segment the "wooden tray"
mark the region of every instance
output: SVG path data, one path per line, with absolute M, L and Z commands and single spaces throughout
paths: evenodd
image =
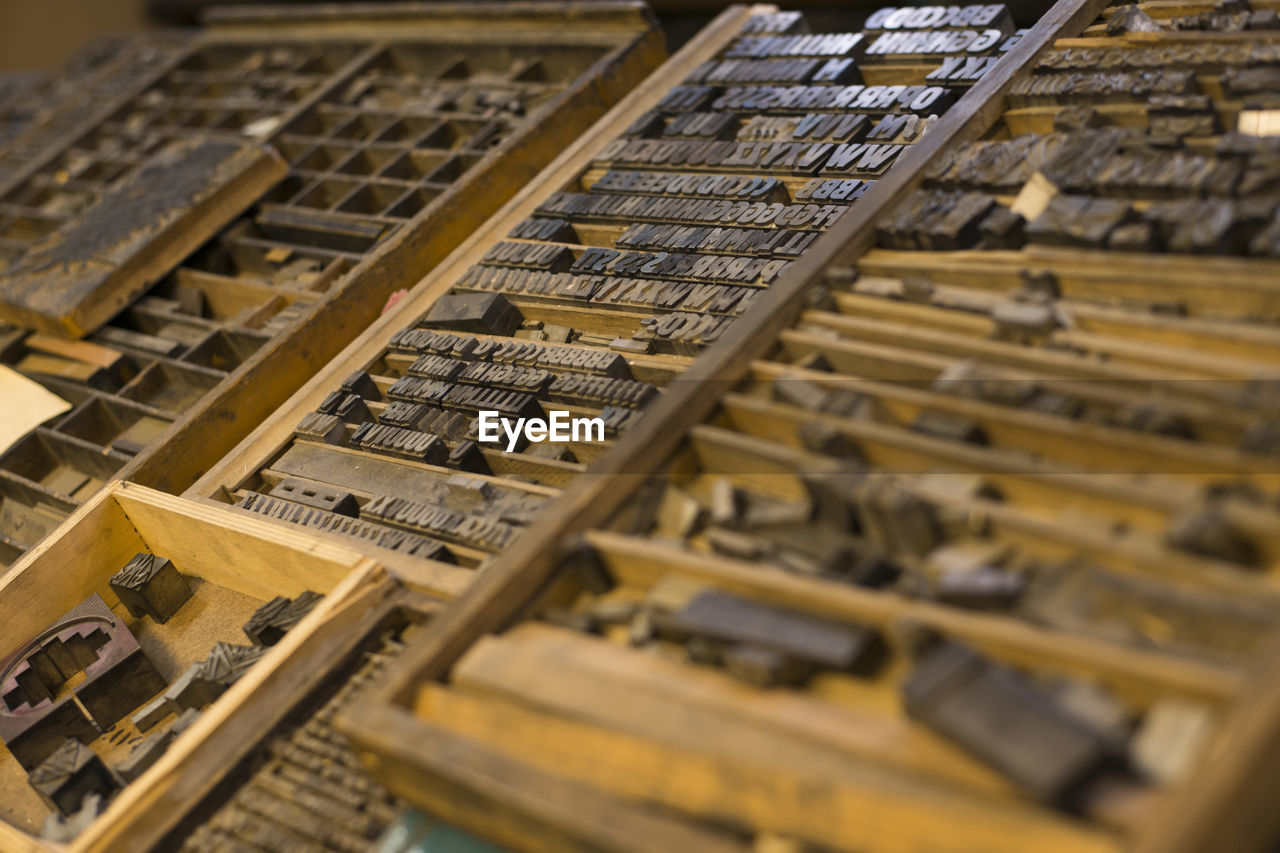
M 1265 850 L 1273 846 L 1278 821 L 1261 793 L 1272 785 L 1278 724 L 1275 508 L 1266 496 L 1276 488 L 1274 460 L 1241 440 L 1271 404 L 1243 393 L 1251 377 L 1274 376 L 1275 339 L 1268 327 L 1244 320 L 1273 313 L 1271 260 L 1059 249 L 919 251 L 873 248 L 935 159 L 934 181 L 964 142 L 1046 129 L 1053 108 L 1003 108 L 1045 47 L 1158 49 L 1164 43 L 1265 44 L 1275 35 L 1167 33 L 1072 39 L 1100 15 L 1102 3 L 1058 3 L 1024 39 L 1024 66 L 980 81 L 981 107 L 949 115 L 688 375 L 700 380 L 662 398 L 630 433 L 421 638 L 381 698 L 349 719 L 381 779 L 408 797 L 437 779 L 513 810 L 534 826 L 525 841 L 499 827 L 490 836 L 531 849 L 548 849 L 550 831 L 608 849 L 662 849 L 659 841 L 607 838 L 596 821 L 562 819 L 555 796 L 523 797 L 401 744 L 449 737 L 615 803 L 659 809 L 680 827 L 710 832 L 729 850 L 745 834 L 860 850 Z M 936 635 L 970 649 L 1009 680 L 1102 693 L 1120 712 L 1141 779 L 1095 790 L 1071 812 L 1047 808 L 959 739 L 941 735 L 900 693 Z M 817 619 L 874 627 L 888 645 L 888 663 L 872 677 L 817 676 L 798 689 L 761 688 L 730 679 L 705 647 L 626 649 L 631 629 L 615 615 L 631 601 L 676 611 L 706 590 Z M 938 581 L 957 565 L 1026 581 L 1016 606 L 964 603 Z M 1047 270 L 1062 290 L 1049 299 L 1072 317 L 1064 333 L 1030 333 L 1003 302 L 1014 288 L 1047 286 Z M 912 583 L 875 578 L 876 563 L 824 562 L 818 547 L 843 506 L 856 506 L 858 555 L 886 559 Z M 1152 398 L 1186 430 L 1120 414 Z M 1124 127 L 1147 109 L 1118 98 L 1097 111 Z M 1155 18 L 1200 13 L 1207 7 L 1144 5 Z M 1221 519 L 1215 545 L 1193 535 L 1210 515 Z M 1096 414 L 1076 421 L 1056 394 Z M 445 812 L 448 804 L 419 793 L 419 804 Z M 1175 716 L 1189 728 L 1154 733 Z M 1171 295 L 1185 311 L 1165 314 Z M 1006 205 L 1016 193 L 991 190 Z
M 344 609 L 355 599 L 366 601 L 368 588 L 387 581 L 374 561 L 351 550 L 236 513 L 198 505 L 135 485 L 116 482 L 79 508 L 55 534 L 22 558 L 0 582 L 0 600 L 7 615 L 0 651 L 6 657 L 88 597 L 97 594 L 132 631 L 164 679 L 170 681 L 207 654 L 215 642 L 246 643 L 241 626 L 260 604 L 278 595 L 293 597 L 309 589 L 328 596 L 245 676 L 203 712 L 199 720 L 173 743 L 164 757 L 123 792 L 76 843 L 81 850 L 157 789 L 181 789 L 183 797 L 194 797 L 219 781 L 286 712 L 279 698 L 306 686 L 314 661 L 295 673 L 296 660 L 344 647 L 332 636 L 345 624 Z M 134 554 L 146 551 L 169 558 L 183 575 L 196 581 L 192 598 L 164 624 L 130 617 L 106 583 Z M 0 839 L 7 850 L 53 849 L 34 837 L 47 811 L 27 785 L 26 774 L 6 749 L 0 749 L 0 771 L 4 778 L 5 821 L 0 821 Z M 100 738 L 93 745 L 114 764 L 128 753 Z M 168 809 L 154 817 L 160 825 L 175 815 Z M 116 728 L 130 726 L 127 716 Z
M 16 229 L 0 247 L 18 262 L 42 235 L 75 220 L 75 210 L 139 168 L 170 140 L 264 139 L 290 163 L 290 173 L 251 210 L 176 267 L 171 253 L 140 298 L 83 342 L 67 342 L 18 328 L 3 331 L 3 359 L 77 405 L 68 416 L 36 431 L 0 464 L 5 504 L 25 528 L 0 530 L 4 561 L 11 560 L 112 475 L 176 493 L 185 488 L 379 314 L 392 293 L 415 282 L 656 64 L 663 53 L 653 18 L 640 3 L 624 2 L 510 7 L 498 4 L 406 4 L 341 11 L 334 8 L 238 9 L 212 16 L 207 31 L 150 68 L 145 80 L 108 100 L 0 188 Z M 396 90 L 423 75 L 437 78 L 429 100 L 394 100 Z M 474 100 L 499 89 L 521 99 L 521 109 Z M 49 463 L 37 472 L 22 460 L 34 458 Z
M 745 154 L 735 163 L 689 167 L 632 162 L 624 149 L 647 144 L 661 146 L 678 137 L 670 131 L 693 114 L 677 105 L 680 95 L 705 93 L 697 81 L 725 79 L 736 62 L 725 53 L 745 31 L 760 38 L 801 25 L 795 14 L 762 6 L 727 10 L 571 148 L 406 297 L 186 493 L 276 513 L 287 480 L 352 496 L 362 506 L 360 520 L 437 539 L 465 566 L 481 564 L 503 549 L 503 537 L 481 522 L 478 536 L 457 535 L 462 525 L 498 519 L 502 535 L 527 524 L 532 515 L 509 510 L 543 504 L 602 459 L 635 420 L 649 396 L 684 383 L 706 341 L 650 341 L 641 334 L 653 323 L 692 318 L 698 323 L 722 323 L 723 337 L 737 337 L 735 319 L 755 297 L 768 301 L 774 287 L 762 269 L 750 286 L 732 287 L 728 267 L 671 287 L 724 291 L 729 308 L 680 308 L 680 299 L 660 306 L 636 300 L 593 298 L 480 282 L 513 269 L 504 253 L 536 250 L 551 257 L 543 279 L 594 256 L 660 257 L 660 251 L 630 254 L 622 236 L 665 215 L 632 207 L 628 213 L 598 215 L 556 210 L 565 199 L 650 200 L 603 188 L 620 174 L 656 177 L 674 171 L 708 177 L 723 174 L 768 188 L 766 199 L 793 212 L 802 207 L 809 221 L 863 207 L 852 185 L 874 182 L 873 167 L 826 168 L 769 164 L 753 168 Z M 551 378 L 576 380 L 595 372 L 618 380 L 617 387 L 640 396 L 621 404 L 609 393 L 538 390 L 524 404 L 605 418 L 606 434 L 552 448 L 530 446 L 510 452 L 498 445 L 468 443 L 476 409 L 464 402 L 451 409 L 451 426 L 420 425 L 400 433 L 426 439 L 433 435 L 459 456 L 448 460 L 445 453 L 416 459 L 356 437 L 396 423 L 389 409 L 405 406 L 403 385 L 425 375 L 416 362 L 426 347 L 408 340 L 430 327 L 495 346 L 528 345 Z M 465 500 L 447 485 L 457 476 L 472 478 L 488 496 L 465 501 L 466 514 L 436 525 L 414 525 L 380 511 L 394 497 L 424 508 Z M 752 148 L 753 126 L 767 139 L 770 127 L 799 122 L 803 108 L 738 109 L 732 129 L 709 145 Z M 346 395 L 359 397 L 351 413 L 327 416 L 337 432 L 331 441 L 299 427 L 304 417 Z M 920 69 L 879 64 L 861 69 L 869 86 L 920 85 Z M 490 297 L 503 307 L 488 319 L 439 317 L 431 312 Z M 598 275 L 600 289 L 669 286 L 655 277 L 614 271 Z M 801 264 L 779 245 L 756 258 L 722 256 L 749 278 L 745 264 Z M 798 225 L 753 233 L 813 240 L 827 225 Z M 843 180 L 841 203 L 805 202 L 814 187 Z M 487 368 L 462 351 L 465 343 L 443 357 L 443 370 Z M 933 91 L 938 111 L 968 87 Z M 843 112 L 828 104 L 813 115 L 830 125 Z M 713 250 L 695 245 L 685 257 L 715 261 Z M 903 158 L 916 144 L 878 145 Z M 484 387 L 485 379 L 464 378 L 453 390 Z M 573 367 L 566 356 L 595 360 L 596 368 Z M 848 44 L 834 41 L 823 50 L 849 53 Z M 841 64 L 835 78 L 851 81 L 849 66 Z M 836 146 L 814 143 L 825 158 Z M 579 269 L 574 284 L 595 278 Z M 838 65 L 849 59 L 842 54 L 829 61 Z M 891 181 L 894 167 L 879 182 Z

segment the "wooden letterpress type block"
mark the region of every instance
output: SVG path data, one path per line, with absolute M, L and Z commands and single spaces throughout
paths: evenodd
M 545 442 L 530 445 L 522 452 L 526 455 L 534 458 L 573 463 L 579 462 L 576 456 L 566 445 Z
M 313 592 L 307 591 L 292 600 L 279 596 L 261 606 L 244 626 L 243 631 L 255 646 L 272 646 L 279 642 L 287 631 L 293 628 L 323 597 Z
M 998 204 L 979 222 L 978 229 L 981 239 L 981 247 L 989 249 L 1018 249 L 1026 242 L 1023 230 L 1025 223 L 1024 218 L 1003 205 Z
M 1138 222 L 1120 226 L 1108 236 L 1107 247 L 1115 251 L 1138 252 L 1147 252 L 1155 249 L 1154 233 L 1151 224 L 1146 222 Z
M 1110 423 L 1126 429 L 1191 440 L 1196 438 L 1194 428 L 1184 416 L 1170 411 L 1156 402 L 1140 400 L 1117 409 L 1110 417 Z
M 938 578 L 934 592 L 938 599 L 946 603 L 975 608 L 1007 608 L 1014 604 L 1025 587 L 1025 578 L 1020 574 L 985 566 L 974 569 L 954 569 L 943 572 Z
M 954 206 L 944 215 L 930 223 L 926 233 L 929 248 L 933 250 L 946 250 L 971 247 L 978 241 L 981 223 L 997 203 L 993 197 L 980 193 L 964 193 L 955 199 Z
M 710 494 L 709 520 L 711 524 L 735 530 L 740 526 L 746 506 L 746 495 L 735 487 L 728 477 L 718 477 L 711 483 Z
M 828 391 L 821 386 L 803 379 L 782 379 L 774 382 L 772 387 L 774 400 L 811 411 L 820 411 L 827 400 Z
M 363 397 L 353 394 L 347 394 L 335 409 L 334 414 L 345 422 L 365 422 L 373 419 Z
M 1026 226 L 1025 232 L 1029 242 L 1055 245 L 1093 247 L 1103 247 L 1112 231 L 1127 222 L 1131 215 L 1130 205 L 1122 201 L 1061 194 L 1054 197 L 1043 212 Z
M 121 787 L 96 753 L 74 740 L 68 739 L 51 755 L 32 771 L 28 778 L 29 784 L 49 807 L 68 817 L 79 810 L 85 797 L 94 792 L 106 798 Z
M 145 705 L 131 717 L 131 721 L 138 731 L 144 733 L 152 728 L 175 710 L 167 696 L 161 695 Z
M 346 445 L 348 438 L 348 431 L 342 420 L 335 415 L 318 412 L 311 412 L 302 418 L 295 429 L 295 435 L 302 438 L 318 441 L 331 445 L 339 446 Z
M 369 400 L 381 400 L 381 394 L 376 383 L 367 371 L 361 370 L 353 373 L 342 383 L 341 388 L 348 395 L 354 395 Z
M 942 537 L 935 508 L 932 504 L 890 479 L 878 478 L 864 481 L 856 496 L 858 520 L 862 534 L 890 555 L 908 554 L 921 557 L 938 544 Z
M 459 442 L 450 450 L 446 463 L 448 467 L 473 473 L 490 474 L 490 468 L 477 442 L 467 440 Z
M 1240 449 L 1248 453 L 1254 453 L 1264 455 L 1280 455 L 1280 424 L 1268 418 L 1264 418 L 1250 424 L 1245 430 L 1240 439 Z
M 136 745 L 125 759 L 115 766 L 115 770 L 126 783 L 132 783 L 159 760 L 175 738 L 172 728 L 151 735 Z
M 1146 714 L 1131 744 L 1130 753 L 1133 765 L 1142 775 L 1163 785 L 1171 785 L 1185 779 L 1203 753 L 1214 731 L 1214 717 L 1206 707 L 1180 699 L 1165 699 L 1155 703 Z
M 1069 805 L 1082 788 L 1113 760 L 1116 744 L 1061 708 L 1052 695 L 1013 669 L 989 661 L 964 647 L 947 642 L 925 651 L 903 686 L 903 704 L 908 714 L 961 746 L 996 769 L 1037 800 L 1057 805 Z
M 987 436 L 981 427 L 970 419 L 948 412 L 927 410 L 921 412 L 912 422 L 910 427 L 913 431 L 941 439 L 979 445 L 987 445 Z
M 818 422 L 808 422 L 799 427 L 798 436 L 805 448 L 815 453 L 832 457 L 861 459 L 862 455 L 856 442 L 829 424 Z
M 190 586 L 169 560 L 149 553 L 139 553 L 121 570 L 110 578 L 109 585 L 134 618 L 149 616 L 156 622 L 163 624 L 184 604 L 191 594 Z
M 501 294 L 467 293 L 442 296 L 419 324 L 426 328 L 447 328 L 462 331 L 509 336 L 518 329 L 523 319 L 519 311 Z
M 1004 378 L 999 372 L 990 370 L 972 361 L 962 361 L 947 367 L 932 383 L 931 390 L 942 393 L 1004 405 L 1017 407 L 1027 405 L 1040 392 L 1035 383 L 1029 380 Z
M 801 470 L 800 476 L 808 494 L 814 518 L 838 531 L 856 533 L 860 531 L 856 506 L 857 493 L 865 481 L 869 470 L 866 465 L 851 459 L 844 459 L 834 468 L 821 467 L 815 470 Z
M 1258 550 L 1254 543 L 1231 525 L 1226 516 L 1210 505 L 1187 512 L 1172 520 L 1166 532 L 1166 539 L 1170 545 L 1189 552 L 1228 561 L 1246 567 L 1258 566 L 1259 560 Z
M 715 591 L 706 591 L 698 594 L 678 612 L 656 611 L 653 624 L 660 635 L 679 642 L 698 637 L 727 645 L 747 644 L 774 650 L 813 667 L 862 674 L 873 673 L 883 661 L 884 649 L 882 638 L 876 630 L 862 626 L 819 618 Z
M 797 685 L 803 682 L 811 672 L 811 667 L 807 663 L 777 650 L 749 644 L 739 644 L 726 648 L 722 654 L 722 663 L 729 673 L 748 683 L 763 687 L 782 685 Z
M 356 517 L 359 512 L 359 506 L 353 494 L 317 483 L 311 483 L 295 478 L 285 478 L 270 491 L 271 496 L 278 497 L 308 506 L 347 516 Z
M 1052 305 L 1036 301 L 1020 301 L 1011 299 L 1002 301 L 994 306 L 991 311 L 991 318 L 996 326 L 996 336 L 1002 339 L 1022 343 L 1027 343 L 1046 338 L 1058 328 L 1058 319 Z
M 1118 8 L 1108 21 L 1106 25 L 1106 33 L 1111 36 L 1120 36 L 1128 33 L 1147 32 L 1158 32 L 1166 29 L 1136 5 L 1126 5 Z
M 329 393 L 319 406 L 316 411 L 322 414 L 335 414 L 339 405 L 344 401 L 347 395 L 340 391 L 335 391 Z
M 207 682 L 219 684 L 225 688 L 230 686 L 247 672 L 268 651 L 264 646 L 247 646 L 218 642 L 205 660 L 197 665 L 196 677 Z M 321 597 L 311 592 L 304 592 L 290 604 L 290 616 L 296 623 Z
M 181 713 L 192 710 L 197 711 L 217 699 L 225 689 L 223 685 L 201 678 L 201 664 L 197 663 L 191 666 L 165 690 L 162 698 L 165 699 L 174 713 Z

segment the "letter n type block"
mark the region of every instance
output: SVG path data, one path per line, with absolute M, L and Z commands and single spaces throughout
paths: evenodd
M 109 585 L 134 618 L 149 616 L 156 622 L 163 624 L 182 606 L 191 595 L 191 590 L 186 581 L 169 560 L 146 553 L 139 553 L 120 571 L 109 579 Z

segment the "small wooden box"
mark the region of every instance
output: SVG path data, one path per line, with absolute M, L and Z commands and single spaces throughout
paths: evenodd
M 8 656 L 90 595 L 98 594 L 132 632 L 166 681 L 172 681 L 193 663 L 204 659 L 215 642 L 248 643 L 240 628 L 258 606 L 279 594 L 290 598 L 310 589 L 327 597 L 218 700 L 205 708 L 197 722 L 174 742 L 161 760 L 118 796 L 109 809 L 78 840 L 72 849 L 90 849 L 90 841 L 103 827 L 111 826 L 158 783 L 187 797 L 214 784 L 285 711 L 278 692 L 296 689 L 300 675 L 293 668 L 302 648 L 321 658 L 334 648 L 331 633 L 345 624 L 339 614 L 352 596 L 377 583 L 390 583 L 375 561 L 338 545 L 237 513 L 199 505 L 135 485 L 117 482 L 98 493 L 43 543 L 16 563 L 0 582 L 0 610 L 7 614 L 0 630 L 0 656 Z M 107 585 L 109 577 L 142 550 L 170 558 L 194 589 L 192 597 L 166 624 L 131 618 Z M 0 799 L 5 813 L 0 821 L 0 846 L 9 851 L 54 849 L 35 838 L 45 813 L 26 781 L 26 774 L 7 751 L 0 748 Z M 102 735 L 93 745 L 113 763 L 128 753 L 114 754 Z

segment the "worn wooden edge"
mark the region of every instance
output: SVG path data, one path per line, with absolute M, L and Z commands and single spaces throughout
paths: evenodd
M 367 255 L 288 330 L 250 356 L 168 429 L 165 436 L 121 469 L 120 477 L 178 494 L 192 485 L 256 426 L 269 419 L 278 406 L 380 317 L 385 300 L 397 289 L 412 285 L 445 259 L 453 247 L 481 228 L 504 194 L 492 192 L 494 186 L 520 187 L 535 179 L 543 166 L 576 137 L 577 131 L 608 110 L 610 101 L 640 82 L 664 55 L 660 31 L 653 26 L 611 36 L 617 44 L 540 109 L 540 118 L 487 153 L 466 181 L 455 185 L 405 223 L 397 234 Z M 400 315 L 399 305 L 389 313 Z
M 221 698 L 204 710 L 197 722 L 170 747 L 159 761 L 130 786 L 109 807 L 69 848 L 76 853 L 150 850 L 170 832 L 289 715 L 300 701 L 323 683 L 334 665 L 341 663 L 389 611 L 399 587 L 374 560 L 361 558 L 354 571 Z
M 450 824 L 509 848 L 534 853 L 589 853 L 606 849 L 630 853 L 746 853 L 747 847 L 726 834 L 713 833 L 645 806 L 533 767 L 491 746 L 416 720 L 411 725 L 385 705 L 368 708 L 369 716 L 378 721 L 370 751 L 361 754 L 380 778 L 401 780 L 396 786 L 410 803 L 446 818 Z M 502 809 L 493 809 L 494 802 L 502 802 Z
M 516 223 L 529 216 L 546 195 L 578 177 L 593 156 L 619 132 L 654 104 L 672 86 L 677 85 L 695 67 L 722 47 L 752 13 L 776 10 L 774 6 L 735 6 L 726 11 L 663 65 L 643 79 L 604 116 L 562 148 L 559 155 L 494 214 L 409 291 L 393 310 L 383 314 L 241 441 L 183 494 L 189 497 L 225 498 L 226 490 L 238 488 L 286 445 L 300 416 L 313 409 L 345 376 L 380 356 L 390 335 L 405 324 L 406 320 L 426 312 L 439 296 L 447 292 L 493 241 L 502 238 Z
M 1280 812 L 1275 807 L 1275 792 L 1280 785 L 1280 635 L 1254 671 L 1236 700 L 1219 722 L 1216 734 L 1202 754 L 1198 765 L 1163 801 L 1160 810 L 1134 841 L 1134 853 L 1215 853 L 1229 850 L 1235 853 L 1261 853 L 1275 849 L 1275 838 L 1280 829 Z
M 31 159 L 23 166 L 12 173 L 5 182 L 0 182 L 0 196 L 6 195 L 19 185 L 50 165 L 63 154 L 66 148 L 128 104 L 193 55 L 198 50 L 200 38 L 193 34 L 187 43 L 176 49 L 171 56 L 125 91 L 105 101 L 82 120 L 56 138 L 47 147 L 43 155 Z
M 414 643 L 371 700 L 402 706 L 410 700 L 414 683 L 442 677 L 455 660 L 481 635 L 501 629 L 515 618 L 552 576 L 568 537 L 605 521 L 678 446 L 690 428 L 707 418 L 722 396 L 772 344 L 776 335 L 803 310 L 805 292 L 820 280 L 831 263 L 847 263 L 873 243 L 876 223 L 883 213 L 921 183 L 930 161 L 949 147 L 977 138 L 997 121 L 1004 107 L 1004 93 L 1058 37 L 1080 32 L 1105 5 L 1105 0 L 1060 0 L 1027 33 L 996 68 L 970 89 L 816 244 L 731 327 L 728 335 L 694 361 L 692 367 L 647 410 L 636 426 L 571 487 L 489 567 L 485 574 Z M 355 717 L 350 735 L 360 737 L 360 721 Z
M 17 135 L 0 147 L 0 169 L 11 157 L 16 159 L 21 151 L 35 147 L 46 148 L 39 140 L 51 125 L 55 126 L 70 112 L 84 102 L 79 99 L 109 83 L 118 75 L 126 71 L 138 52 L 150 49 L 169 40 L 174 41 L 172 53 L 185 53 L 199 32 L 191 28 L 164 27 L 129 36 L 129 46 L 115 59 L 107 63 L 82 81 L 84 91 L 60 98 L 51 109 Z M 47 75 L 48 80 L 55 80 L 101 41 L 95 38 Z M 70 135 L 65 131 L 55 135 L 54 139 L 77 138 L 89 129 L 87 122 L 78 122 L 73 127 L 74 133 Z M 21 164 L 13 174 L 25 172 L 26 166 Z M 61 149 L 63 144 L 60 142 L 50 147 Z M 11 178 L 4 181 L 5 189 L 11 182 Z M 111 39 L 110 35 L 99 38 Z
M 63 317 L 55 317 L 26 310 L 18 312 L 35 328 L 75 339 L 84 337 L 99 329 L 165 275 L 173 266 L 209 240 L 238 217 L 264 193 L 288 173 L 287 164 L 273 148 L 253 145 L 246 139 L 245 150 L 256 152 L 257 157 L 240 175 L 214 189 L 210 195 L 185 212 L 152 238 L 117 269 L 102 286 Z
M 453 600 L 462 594 L 478 575 L 478 570 L 433 560 L 414 557 L 331 531 L 290 524 L 286 525 L 271 521 L 251 511 L 236 507 L 229 507 L 226 503 L 198 495 L 179 498 L 185 502 L 231 512 L 238 516 L 268 523 L 278 529 L 297 529 L 305 532 L 307 536 L 358 552 L 377 561 L 400 583 L 409 588 L 442 600 Z
M 142 538 L 130 522 L 116 499 L 117 484 L 104 488 L 77 509 L 51 533 L 20 557 L 0 578 L 0 597 L 7 622 L 14 632 L 29 636 L 40 631 L 84 599 L 83 581 L 70 571 L 42 572 L 45 565 L 65 568 L 72 565 L 80 554 L 91 551 L 101 560 L 123 564 L 144 546 Z M 18 649 L 0 646 L 0 658 L 11 654 Z M 13 623 L 25 623 L 28 629 L 22 632 Z
M 215 37 L 275 38 L 282 29 L 291 37 L 353 36 L 402 38 L 408 35 L 438 34 L 448 38 L 486 33 L 532 37 L 550 32 L 561 36 L 565 20 L 596 30 L 621 30 L 654 26 L 657 18 L 643 0 L 562 0 L 553 4 L 528 0 L 463 2 L 408 2 L 379 3 L 366 6 L 330 3 L 296 5 L 266 4 L 246 6 L 214 6 L 203 11 L 200 19 L 207 33 Z
M 352 570 L 367 557 L 355 549 L 310 535 L 303 527 L 274 524 L 264 518 L 252 516 L 223 507 L 200 503 L 128 482 L 119 482 L 112 485 L 111 494 L 143 539 L 147 539 L 147 529 L 138 526 L 145 514 L 148 522 L 160 522 L 165 514 L 188 518 L 211 530 L 227 531 L 259 541 L 287 548 L 306 555 L 309 560 L 328 562 Z

